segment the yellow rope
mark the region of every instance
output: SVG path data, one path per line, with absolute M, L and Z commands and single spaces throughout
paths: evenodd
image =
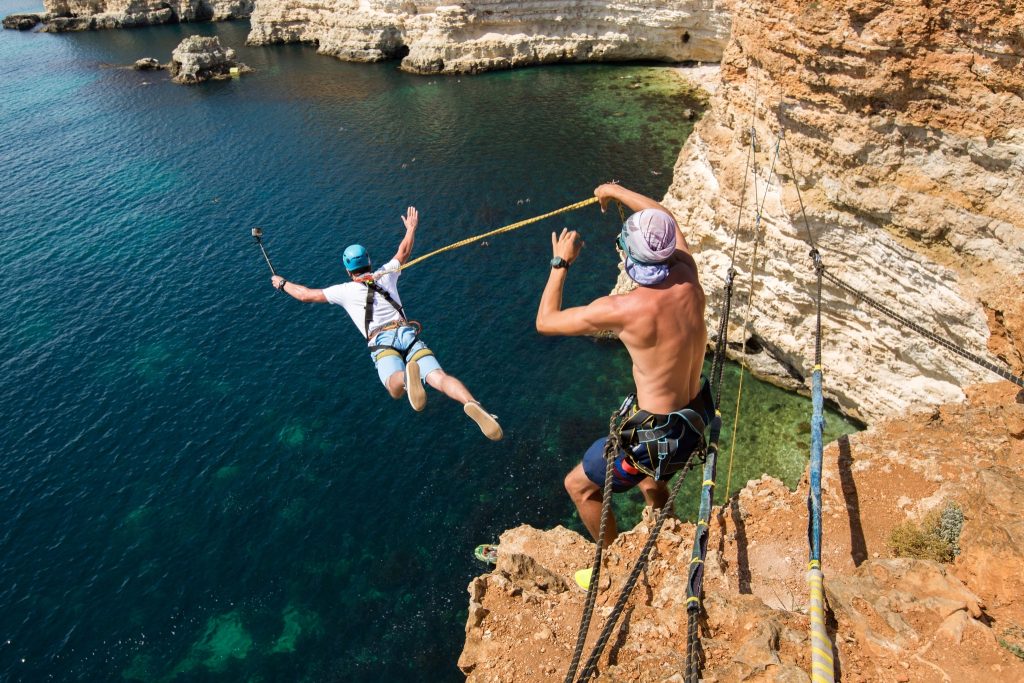
M 756 261 L 761 234 L 760 225 L 764 201 L 764 197 L 758 207 L 757 190 L 757 177 L 756 172 L 753 177 L 754 188 L 755 226 L 754 243 L 749 265 L 750 279 L 750 285 L 744 318 L 743 335 L 744 354 L 746 354 L 746 346 L 749 333 L 748 329 L 753 297 L 756 286 Z M 745 370 L 745 366 L 741 363 L 735 410 L 733 422 L 725 496 L 728 497 L 730 493 L 737 431 L 740 415 L 740 408 Z M 771 183 L 767 183 L 764 192 L 765 198 Z M 778 152 L 778 143 L 776 149 L 776 159 Z M 774 170 L 774 160 L 771 168 Z
M 478 235 L 464 239 L 433 251 L 409 261 L 398 269 L 403 270 L 439 254 L 459 248 L 488 237 L 512 231 L 533 223 L 564 213 L 570 212 L 597 202 L 596 196 L 587 199 L 538 216 L 527 219 Z

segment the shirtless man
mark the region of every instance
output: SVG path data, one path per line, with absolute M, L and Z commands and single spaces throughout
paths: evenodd
M 408 321 L 398 293 L 397 283 L 403 265 L 408 261 L 413 249 L 418 221 L 418 211 L 411 206 L 401 218 L 405 227 L 405 235 L 392 259 L 377 271 L 373 271 L 369 254 L 363 246 L 354 243 L 345 249 L 341 260 L 351 280 L 322 289 L 309 288 L 275 274 L 271 281 L 275 288 L 304 303 L 331 303 L 343 307 L 365 338 L 380 380 L 392 398 L 399 399 L 407 394 L 413 410 L 422 411 L 427 400 L 423 384 L 427 384 L 462 405 L 466 414 L 474 421 L 486 437 L 494 441 L 502 439 L 503 432 L 495 417 L 485 410 L 461 381 L 443 370 L 434 354 L 419 336 L 419 324 Z
M 634 412 L 621 430 L 621 447 L 614 464 L 613 492 L 618 493 L 639 486 L 647 503 L 658 509 L 668 501 L 667 479 L 684 466 L 701 442 L 704 429 L 715 413 L 708 383 L 700 378 L 708 334 L 704 320 L 705 296 L 699 281 L 696 264 L 672 215 L 660 203 L 616 184 L 603 184 L 594 190 L 603 212 L 610 200 L 617 200 L 635 212 L 624 223 L 617 244 L 625 260 L 625 271 L 639 286 L 628 294 L 602 297 L 584 306 L 562 309 L 562 293 L 568 270 L 584 246 L 576 232 L 563 229 L 559 237 L 552 233 L 553 264 L 539 306 L 535 325 L 540 334 L 578 336 L 609 330 L 616 332 L 631 356 L 636 392 Z M 581 461 L 565 478 L 565 486 L 585 526 L 596 540 L 599 531 L 606 466 L 603 456 L 607 436 L 594 442 Z M 613 515 L 605 529 L 605 546 L 618 535 Z

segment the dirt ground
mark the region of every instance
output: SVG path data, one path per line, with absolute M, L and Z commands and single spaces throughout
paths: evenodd
M 1019 643 L 1024 613 L 1024 405 L 1016 402 L 1017 389 L 1006 382 L 970 388 L 968 402 L 891 420 L 827 446 L 824 456 L 822 562 L 838 680 L 854 682 L 960 681 L 1024 681 L 1024 662 L 1007 647 Z M 794 493 L 770 476 L 753 482 L 713 513 L 700 629 L 704 681 L 809 681 L 806 475 Z M 458 664 L 472 682 L 563 680 L 572 654 L 585 595 L 571 579 L 574 571 L 592 562 L 593 544 L 561 526 L 547 532 L 521 526 L 502 535 L 497 568 L 471 583 L 466 645 Z M 683 681 L 687 642 L 686 578 L 695 528 L 670 517 L 601 659 L 595 680 L 614 682 Z M 953 500 L 965 513 L 958 557 L 951 563 L 896 557 L 888 545 L 891 531 L 906 520 L 918 521 Z M 648 515 L 607 549 L 585 658 L 648 534 L 653 517 Z

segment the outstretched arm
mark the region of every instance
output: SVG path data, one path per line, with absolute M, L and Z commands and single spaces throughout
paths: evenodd
M 617 307 L 613 297 L 602 297 L 585 306 L 562 309 L 562 295 L 568 268 L 552 268 L 542 295 L 536 319 L 536 330 L 543 335 L 556 335 L 575 336 L 595 333 L 606 330 L 618 332 L 621 328 Z M 562 258 L 570 265 L 575 260 L 584 245 L 576 232 L 563 229 L 558 239 L 552 232 L 552 243 L 554 256 Z
M 418 225 L 418 213 L 415 207 L 408 207 L 406 215 L 401 217 L 403 223 L 406 229 L 406 234 L 399 246 L 397 251 L 393 258 L 403 265 L 407 262 L 411 254 L 414 244 L 415 236 L 415 232 Z
M 594 194 L 599 200 L 602 213 L 606 211 L 609 201 L 613 199 L 618 201 L 633 211 L 639 211 L 649 208 L 661 210 L 670 215 L 676 223 L 676 236 L 677 250 L 690 254 L 690 250 L 677 221 L 671 212 L 660 203 L 648 197 L 635 192 L 615 183 L 605 183 L 595 189 Z
M 287 281 L 282 277 L 275 274 L 272 278 L 272 284 L 275 288 L 288 294 L 299 301 L 306 303 L 327 303 L 328 301 L 322 289 L 312 289 L 296 283 Z

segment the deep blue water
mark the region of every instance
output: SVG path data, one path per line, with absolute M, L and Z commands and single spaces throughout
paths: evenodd
M 323 287 L 343 279 L 339 253 L 348 242 L 362 241 L 381 262 L 390 257 L 403 233 L 399 216 L 409 204 L 422 212 L 416 253 L 585 198 L 596 184 L 614 178 L 655 197 L 665 193 L 676 154 L 690 128 L 669 72 L 652 67 L 555 67 L 453 79 L 403 75 L 393 64 L 351 65 L 317 55 L 308 47 L 244 48 L 245 22 L 63 35 L 0 32 L 0 599 L 0 680 L 456 681 L 466 608 L 465 585 L 479 570 L 471 548 L 518 524 L 579 526 L 560 483 L 630 385 L 628 357 L 617 343 L 540 338 L 531 325 L 548 266 L 550 231 L 568 224 L 592 241 L 570 276 L 566 302 L 581 303 L 607 292 L 615 277 L 615 220 L 593 207 L 428 261 L 402 275 L 402 299 L 442 363 L 503 419 L 506 440 L 488 443 L 455 405 L 432 392 L 424 414 L 388 399 L 347 316 L 337 307 L 305 306 L 274 292 L 249 228 L 260 224 L 276 267 L 290 280 Z M 761 415 L 741 424 L 735 486 L 767 469 L 793 483 L 805 464 L 809 404 L 768 386 L 747 384 L 744 410 Z M 170 84 L 166 76 L 118 68 L 146 55 L 166 60 L 181 36 L 218 33 L 257 73 L 238 80 L 189 88 Z M 693 486 L 684 490 L 683 516 L 696 506 Z M 0 0 L 0 15 L 32 6 Z

